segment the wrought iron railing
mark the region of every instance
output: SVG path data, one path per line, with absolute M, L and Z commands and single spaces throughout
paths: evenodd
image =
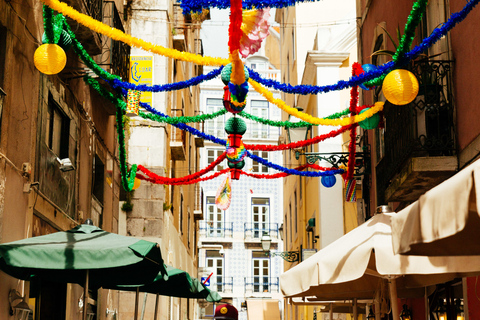
M 244 284 L 244 288 L 245 292 L 264 293 L 279 292 L 279 277 L 257 276 L 259 277 L 245 277 Z
M 226 222 L 204 221 L 200 221 L 200 232 L 201 236 L 204 236 L 208 238 L 224 238 L 229 237 L 229 238 L 233 237 L 233 222 Z
M 256 222 L 252 222 L 250 223 L 244 223 L 244 239 L 251 238 L 260 240 L 264 233 L 266 233 L 272 238 L 279 238 L 278 223 L 270 223 Z
M 439 156 L 450 156 L 455 154 L 455 134 L 454 109 L 452 83 L 452 61 L 431 60 L 422 60 L 414 62 L 411 69 L 419 81 L 420 88 L 418 96 L 412 103 L 402 106 L 393 105 L 387 101 L 384 107 L 385 126 L 384 135 L 384 155 L 377 164 L 376 169 L 378 197 L 379 203 L 385 203 L 385 191 L 390 181 L 410 157 Z
M 125 81 L 129 81 L 130 48 L 131 50 L 130 46 L 120 41 L 112 41 L 111 56 L 112 70 L 114 74 L 119 76 Z M 112 10 L 113 12 L 113 27 L 120 30 L 125 31 L 119 14 L 114 2 L 112 2 L 113 6 Z
M 84 0 L 85 5 L 89 16 L 99 21 L 102 21 L 103 15 L 103 0 Z
M 208 288 L 215 291 L 225 293 L 232 293 L 233 291 L 233 277 L 212 277 L 210 280 L 210 285 Z

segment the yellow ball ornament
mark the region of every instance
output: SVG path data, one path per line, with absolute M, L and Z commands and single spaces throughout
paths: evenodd
M 135 178 L 134 181 L 134 186 L 133 184 L 132 190 L 134 190 L 138 188 L 138 186 L 139 188 L 141 184 L 141 180 L 137 178 Z
M 419 90 L 419 85 L 417 80 L 415 76 L 409 71 L 401 69 L 397 69 L 390 72 L 384 79 L 382 88 L 385 98 L 391 103 L 397 105 L 405 105 L 413 101 L 417 95 Z
M 61 47 L 56 44 L 44 44 L 38 47 L 34 54 L 34 63 L 37 69 L 41 72 L 45 74 L 50 75 L 56 74 L 62 71 L 66 64 L 66 56 L 65 52 Z

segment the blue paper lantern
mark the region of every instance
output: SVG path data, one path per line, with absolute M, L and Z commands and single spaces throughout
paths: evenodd
M 330 175 L 326 176 L 322 176 L 321 181 L 322 185 L 327 188 L 330 188 L 334 186 L 336 182 L 336 177 L 333 175 Z
M 362 68 L 365 73 L 367 73 L 371 71 L 376 69 L 376 66 L 371 64 L 364 64 L 363 66 L 362 64 Z M 359 87 L 366 91 L 370 90 L 375 87 L 367 87 L 362 84 L 360 84 Z
M 364 120 L 359 122 L 359 126 L 364 129 L 367 130 L 371 129 L 375 129 L 378 125 L 380 121 L 380 117 L 378 113 L 375 113 L 374 115 Z M 361 110 L 359 114 L 361 114 L 369 109 L 370 108 L 366 108 L 362 110 Z

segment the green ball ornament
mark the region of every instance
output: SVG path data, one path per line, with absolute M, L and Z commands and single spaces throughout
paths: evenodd
M 228 165 L 230 169 L 241 169 L 245 166 L 245 162 L 243 159 L 242 161 L 235 163 L 228 161 Z
M 378 113 L 377 113 L 372 116 L 371 117 L 359 122 L 359 126 L 364 129 L 366 130 L 375 129 L 378 125 L 380 121 L 380 117 Z M 369 109 L 370 108 L 365 108 L 358 114 L 361 114 Z
M 229 134 L 238 134 L 242 135 L 246 132 L 247 128 L 245 121 L 244 121 L 240 118 L 236 117 L 232 117 L 226 121 L 225 128 L 226 133 Z
M 221 73 L 221 78 L 222 82 L 227 86 L 230 81 L 230 77 L 232 70 L 232 64 L 230 63 L 226 65 L 225 65 Z M 249 78 L 249 73 L 246 67 L 244 67 L 245 77 L 246 82 Z

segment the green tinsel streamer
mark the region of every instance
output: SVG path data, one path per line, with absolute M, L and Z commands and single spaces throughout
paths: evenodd
M 55 43 L 54 23 L 53 18 L 54 10 L 45 5 L 43 5 L 43 13 L 44 29 L 47 41 L 46 43 L 50 44 L 54 44 L 58 43 L 58 38 L 56 42 Z
M 123 116 L 126 103 L 120 98 L 115 96 L 100 85 L 96 80 L 92 78 L 87 75 L 84 76 L 84 81 L 88 84 L 102 96 L 106 98 L 112 102 L 116 107 L 116 115 L 117 129 L 119 145 L 119 157 L 122 185 L 126 191 L 132 191 L 133 182 L 130 183 L 127 178 L 127 167 L 126 160 L 125 141 L 125 137 L 123 125 Z
M 415 35 L 415 29 L 420 22 L 424 12 L 425 12 L 428 0 L 419 0 L 414 3 L 410 14 L 407 20 L 405 27 L 404 33 L 400 41 L 396 51 L 392 58 L 392 60 L 396 62 L 401 59 L 404 55 L 409 49 L 413 42 Z M 381 85 L 386 75 L 386 74 L 369 81 L 365 82 L 364 85 L 370 87 L 374 86 Z
M 99 66 L 88 54 L 85 50 L 82 44 L 77 40 L 68 23 L 65 23 L 65 28 L 71 38 L 74 45 L 74 49 L 77 54 L 87 66 L 89 68 L 95 72 L 95 73 L 100 75 L 103 79 L 111 81 L 114 79 L 118 79 L 121 80 L 121 77 L 111 74 L 106 71 Z
M 133 188 L 135 180 L 137 169 L 137 164 L 133 164 L 130 170 L 128 182 L 128 189 L 129 191 L 133 190 Z
M 146 114 L 142 117 L 150 120 L 162 123 L 174 124 L 183 123 L 183 124 L 188 123 L 196 123 L 216 118 L 225 114 L 228 112 L 225 108 L 219 111 L 211 114 L 206 114 L 195 116 L 191 116 L 169 117 L 162 117 L 162 116 L 150 113 Z

